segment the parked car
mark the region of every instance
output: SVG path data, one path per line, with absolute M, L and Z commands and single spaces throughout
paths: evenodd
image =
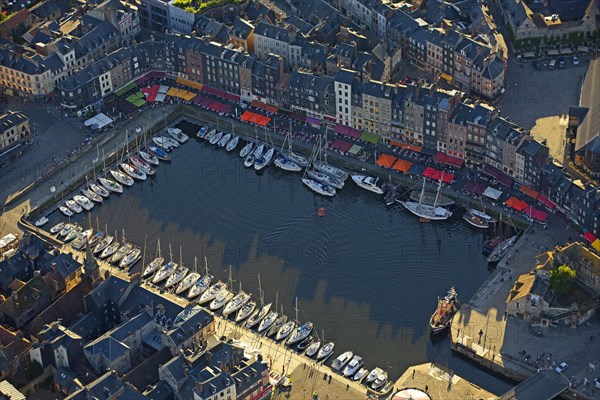
M 566 362 L 562 362 L 560 365 L 555 368 L 556 372 L 561 373 L 566 370 L 569 366 Z
M 557 61 L 556 59 L 551 59 L 548 65 L 549 69 L 551 69 L 551 70 L 555 68 Z
M 565 59 L 561 57 L 559 60 L 559 68 L 564 68 L 565 66 Z
M 574 55 L 572 58 L 572 61 L 573 65 L 577 65 L 579 64 L 579 60 L 578 60 L 577 56 Z
M 543 69 L 543 65 L 541 61 L 535 61 L 534 60 L 533 65 L 536 70 L 541 70 Z

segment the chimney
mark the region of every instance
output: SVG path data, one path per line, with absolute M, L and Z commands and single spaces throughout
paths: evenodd
M 203 389 L 203 383 L 198 381 L 196 381 L 195 386 L 196 390 L 198 393 L 202 393 Z
M 57 266 L 56 262 L 52 262 L 51 265 L 51 269 L 56 272 L 57 270 Z
M 189 375 L 189 371 L 190 371 L 189 367 L 185 367 L 184 370 L 184 374 L 187 378 Z

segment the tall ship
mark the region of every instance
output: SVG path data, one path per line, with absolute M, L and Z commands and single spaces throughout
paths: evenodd
M 437 308 L 430 318 L 430 326 L 434 335 L 443 331 L 450 325 L 453 316 L 460 306 L 457 293 L 453 287 L 452 287 L 444 298 L 440 299 L 438 296 L 438 303 Z
M 433 220 L 445 220 L 452 216 L 452 212 L 442 207 L 438 206 L 438 198 L 441 187 L 442 179 L 440 179 L 436 196 L 432 205 L 425 204 L 423 201 L 423 197 L 425 192 L 425 180 L 423 180 L 423 186 L 419 202 L 409 201 L 403 201 L 402 203 L 406 209 L 415 215 L 421 218 L 421 221 L 426 222 Z

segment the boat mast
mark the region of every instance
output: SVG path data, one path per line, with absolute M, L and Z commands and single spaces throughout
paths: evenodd
M 145 235 L 144 246 L 143 257 L 142 262 L 142 266 L 145 266 L 146 247 L 147 241 L 147 235 Z
M 172 251 L 171 244 L 169 244 L 169 249 L 170 261 L 172 264 L 173 260 Z
M 442 183 L 444 175 L 444 171 L 442 171 L 442 175 L 439 181 L 438 188 L 436 194 L 436 195 L 433 206 L 434 210 L 437 206 L 437 204 Z
M 208 266 L 207 262 L 207 258 L 205 257 L 204 256 L 205 266 L 206 276 L 210 275 L 209 274 Z
M 259 273 L 258 275 L 259 289 L 259 293 L 261 309 L 264 305 L 264 298 L 261 284 L 260 275 Z
M 295 301 L 295 321 L 298 322 L 298 299 L 296 296 Z
M 197 273 L 197 256 L 195 256 L 194 259 L 194 263 L 193 272 Z
M 160 240 L 160 238 L 157 239 L 157 243 L 156 258 L 161 257 Z
M 425 178 L 423 178 L 423 182 L 422 189 L 419 200 L 419 207 L 420 207 L 422 203 L 425 190 Z

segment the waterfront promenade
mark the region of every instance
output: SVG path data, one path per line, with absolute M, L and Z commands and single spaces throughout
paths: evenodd
M 566 327 L 531 327 L 528 322 L 505 316 L 506 306 L 505 302 L 514 282 L 519 275 L 529 273 L 536 265 L 536 256 L 545 251 L 569 241 L 578 240 L 578 235 L 555 215 L 552 219 L 548 230 L 539 229 L 527 230 L 517 243 L 499 264 L 496 270 L 468 302 L 464 303 L 453 319 L 450 334 L 453 349 L 471 358 L 483 366 L 513 379 L 522 380 L 535 374 L 538 368 L 552 370 L 562 362 L 567 362 L 571 368 L 564 373 L 569 378 L 574 378 L 581 393 L 600 399 L 600 391 L 582 385 L 583 378 L 592 379 L 596 377 L 587 371 L 588 363 L 600 361 L 600 355 L 590 351 L 590 338 L 598 328 L 597 320 L 594 324 L 584 324 L 574 329 Z M 531 356 L 526 360 L 520 353 L 524 351 Z
M 324 365 L 297 353 L 283 345 L 240 326 L 216 314 L 216 336 L 230 340 L 244 348 L 247 355 L 261 355 L 270 366 L 271 371 L 291 378 L 292 382 L 291 388 L 275 388 L 274 399 L 306 399 L 316 395 L 321 399 L 338 399 L 342 400 L 365 399 L 371 393 L 365 386 L 347 379 L 335 372 L 329 367 L 333 359 L 328 359 Z M 427 392 L 435 399 L 494 399 L 494 395 L 440 366 L 430 363 L 427 363 L 411 367 L 392 385 L 392 389 L 382 398 L 390 398 L 396 391 L 406 388 L 416 388 Z M 98 261 L 102 270 L 126 280 L 132 279 L 129 274 L 102 261 Z M 190 304 L 187 300 L 170 293 L 160 293 L 163 297 L 183 306 Z M 83 262 L 86 253 L 73 250 L 65 245 L 61 250 L 72 252 L 78 261 Z M 141 285 L 152 290 L 157 290 L 155 286 L 142 282 Z

